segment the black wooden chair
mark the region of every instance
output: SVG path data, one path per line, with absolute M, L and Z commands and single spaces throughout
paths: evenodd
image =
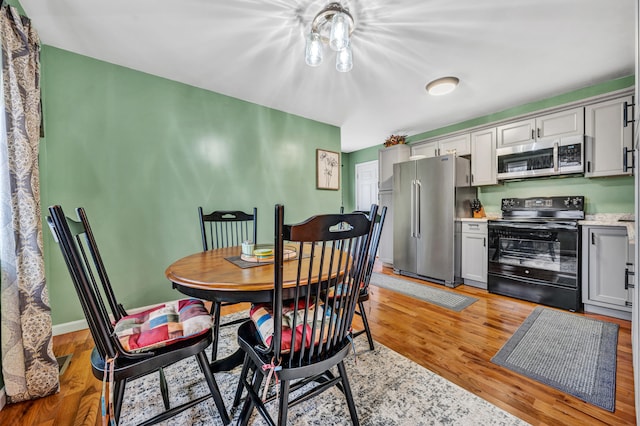
M 363 323 L 364 329 L 353 333 L 354 337 L 366 333 L 370 349 L 374 351 L 374 343 L 366 314 L 364 303 L 369 299 L 369 286 L 376 258 L 382 230 L 386 216 L 387 207 L 383 206 L 380 212 L 376 217 L 372 239 L 369 248 L 364 275 L 358 299 L 358 307 L 355 313 L 361 317 Z M 360 212 L 368 215 L 368 212 Z
M 235 246 L 239 246 L 245 241 L 249 240 L 256 245 L 257 235 L 257 207 L 252 208 L 254 213 L 250 214 L 240 211 L 214 211 L 209 214 L 204 214 L 202 207 L 198 208 L 202 240 L 203 251 L 220 248 Z M 238 324 L 247 318 L 243 318 L 221 324 L 221 307 L 235 304 L 233 303 L 224 303 L 213 301 L 211 308 L 211 313 L 213 317 L 213 333 L 214 337 L 211 358 L 216 361 L 217 355 L 218 339 L 220 327 Z
M 211 319 L 201 302 L 193 300 L 178 302 L 180 307 L 189 306 L 179 312 L 181 319 L 186 310 L 201 314 L 196 320 L 204 319 L 209 322 L 198 333 L 156 342 L 154 346 L 132 350 L 116 333 L 119 325 L 128 324 L 131 318 L 115 297 L 84 209 L 80 208 L 76 210 L 79 222 L 66 217 L 61 206 L 53 206 L 49 208 L 50 215 L 47 219 L 55 240 L 59 245 L 84 312 L 95 346 L 91 355 L 91 365 L 94 376 L 102 381 L 107 372 L 113 377 L 109 381 L 113 396 L 108 405 L 112 407 L 109 417 L 117 423 L 119 419 L 127 381 L 138 378 L 153 372 L 159 372 L 165 411 L 142 423 L 151 425 L 167 419 L 211 397 L 214 401 L 223 422 L 227 425 L 230 421 L 214 376 L 210 370 L 205 350 L 212 342 Z M 210 393 L 179 406 L 170 408 L 167 385 L 163 368 L 194 355 L 209 387 Z
M 242 242 L 249 240 L 256 244 L 257 234 L 257 208 L 253 207 L 253 213 L 251 214 L 240 211 L 214 211 L 208 214 L 204 214 L 202 207 L 198 207 L 202 238 L 203 252 L 212 249 L 236 246 L 240 246 Z
M 252 306 L 251 313 L 252 320 L 242 324 L 238 331 L 238 344 L 246 354 L 239 385 L 248 391 L 238 423 L 246 426 L 255 406 L 269 424 L 275 424 L 266 409 L 265 402 L 278 400 L 278 425 L 286 425 L 288 408 L 317 395 L 335 385 L 344 393 L 353 425 L 359 424 L 356 409 L 343 361 L 352 347 L 351 325 L 358 299 L 360 284 L 366 269 L 366 260 L 374 224 L 363 214 L 334 214 L 315 216 L 298 225 L 283 225 L 284 207 L 277 204 L 275 211 L 275 258 L 273 303 Z M 283 283 L 284 242 L 295 245 L 298 255 L 294 265 L 298 273 L 294 285 Z M 277 376 L 279 383 L 278 391 L 262 398 L 259 394 L 265 375 L 267 379 L 262 393 L 267 393 L 271 376 Z M 323 298 L 331 286 L 341 286 L 343 292 L 340 298 Z M 303 394 L 289 400 L 289 394 L 312 382 L 317 384 Z M 239 391 L 234 401 L 234 408 L 240 403 Z M 373 205 L 370 215 L 375 218 L 377 206 Z M 337 365 L 338 376 L 330 370 Z

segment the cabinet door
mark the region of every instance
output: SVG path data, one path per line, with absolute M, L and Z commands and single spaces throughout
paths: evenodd
M 414 146 L 412 146 L 411 151 L 411 155 L 423 155 L 428 158 L 435 157 L 439 155 L 438 151 L 439 145 L 438 141 L 433 141 L 431 142 L 425 143 Z
M 390 192 L 393 188 L 393 164 L 409 160 L 410 147 L 405 144 L 400 144 L 379 150 L 379 182 L 378 189 L 381 191 L 389 190 Z
M 584 134 L 584 108 L 581 107 L 573 109 L 542 116 L 536 118 L 536 138 L 549 138 L 560 137 Z
M 496 145 L 496 128 L 471 133 L 471 180 L 473 186 L 490 185 L 497 184 Z
M 470 148 L 470 134 L 465 134 L 457 136 L 440 140 L 439 143 L 439 155 L 453 154 L 459 156 L 468 155 L 471 153 Z
M 487 259 L 486 234 L 472 233 L 466 233 L 462 232 L 462 249 L 461 262 L 462 260 L 461 270 L 462 278 L 471 280 L 483 283 L 487 283 Z
M 629 246 L 626 229 L 621 227 L 589 227 L 588 240 L 582 243 L 589 245 L 588 268 L 589 273 L 588 280 L 588 299 L 584 302 L 593 301 L 602 302 L 617 307 L 627 307 L 628 291 L 625 287 L 625 270 Z
M 389 266 L 393 264 L 393 193 L 389 191 L 390 192 L 379 192 L 379 208 L 386 206 L 387 210 L 385 221 L 380 238 L 378 255 L 381 262 L 386 265 Z
M 535 138 L 535 119 L 530 119 L 507 124 L 497 127 L 497 144 L 499 147 L 532 142 Z
M 632 150 L 633 127 L 630 122 L 626 127 L 623 122 L 625 101 L 630 105 L 633 100 L 632 96 L 621 98 L 587 106 L 585 110 L 586 158 L 586 177 L 596 177 L 632 174 L 633 169 L 624 170 L 624 149 Z M 631 152 L 628 160 L 631 165 Z

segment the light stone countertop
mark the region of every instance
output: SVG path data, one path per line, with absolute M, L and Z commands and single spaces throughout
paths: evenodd
M 634 215 L 630 213 L 599 213 L 597 214 L 586 215 L 584 220 L 577 221 L 581 225 L 608 226 L 613 226 L 626 227 L 630 245 L 635 243 L 635 228 Z M 457 219 L 463 222 L 484 222 L 501 218 L 500 214 L 487 213 L 487 216 L 483 218 L 459 218 Z
M 615 226 L 626 227 L 629 241 L 630 244 L 635 244 L 635 229 L 634 214 L 628 213 L 598 213 L 600 214 L 586 215 L 585 219 L 578 222 L 581 225 L 608 226 Z

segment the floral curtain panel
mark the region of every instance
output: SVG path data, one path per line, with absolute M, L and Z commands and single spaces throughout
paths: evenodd
M 38 159 L 40 124 L 40 86 L 39 39 L 28 18 L 21 17 L 16 8 L 7 5 L 0 7 L 0 40 L 2 51 L 2 101 L 4 114 L 0 118 L 0 251 L 1 286 L 0 309 L 2 370 L 8 402 L 18 402 L 48 395 L 57 392 L 59 388 L 58 367 L 52 349 L 52 330 L 48 292 L 45 283 L 42 238 Z

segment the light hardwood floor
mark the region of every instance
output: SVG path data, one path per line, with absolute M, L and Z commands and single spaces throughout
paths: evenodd
M 460 286 L 453 291 L 480 299 L 460 312 L 455 312 L 390 291 L 372 286 L 367 311 L 375 340 L 533 425 L 635 425 L 634 397 L 630 326 L 629 322 L 596 315 L 587 315 L 619 324 L 616 388 L 616 411 L 611 413 L 491 363 L 490 360 L 537 305 L 488 293 L 468 286 Z M 54 350 L 57 355 L 73 353 L 72 361 L 61 380 L 61 390 L 59 394 L 33 401 L 6 406 L 0 413 L 0 425 L 99 425 L 98 406 L 100 391 L 100 381 L 94 379 L 88 366 L 88 356 L 93 345 L 87 330 L 54 337 Z M 376 265 L 376 271 L 391 274 L 392 270 Z M 247 306 L 237 305 L 226 311 L 243 309 Z M 416 281 L 427 285 L 442 286 Z

